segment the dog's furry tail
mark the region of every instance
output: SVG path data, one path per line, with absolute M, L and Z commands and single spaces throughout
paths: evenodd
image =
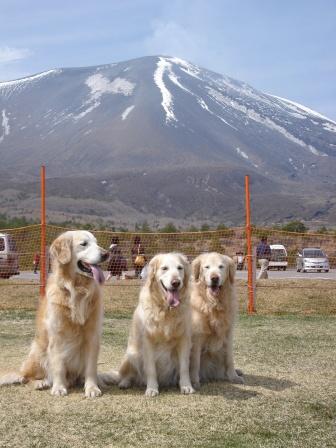
M 103 387 L 107 385 L 114 385 L 119 384 L 119 383 L 121 379 L 119 372 L 117 371 L 112 370 L 112 371 L 105 373 L 98 373 L 98 386 L 99 384 L 102 388 Z
M 1 377 L 0 378 L 0 387 L 2 386 L 15 385 L 24 384 L 28 381 L 23 376 L 16 373 L 9 373 Z

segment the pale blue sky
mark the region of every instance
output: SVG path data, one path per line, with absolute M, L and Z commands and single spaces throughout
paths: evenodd
M 314 109 L 335 120 L 336 116 L 336 0 L 148 0 L 66 0 L 49 1 L 45 0 L 0 0 L 0 80 L 12 79 L 52 68 L 94 65 L 120 61 L 147 55 L 162 54 L 178 56 L 207 68 L 247 82 L 262 91 L 294 100 Z

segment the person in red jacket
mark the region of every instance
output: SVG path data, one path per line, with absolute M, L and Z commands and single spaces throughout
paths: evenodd
M 40 259 L 40 254 L 37 252 L 35 252 L 33 260 L 34 272 L 36 275 L 37 273 L 37 271 L 39 267 Z

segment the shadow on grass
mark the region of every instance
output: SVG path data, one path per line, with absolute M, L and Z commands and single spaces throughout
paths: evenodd
M 278 379 L 273 377 L 269 377 L 256 375 L 244 375 L 245 383 L 248 386 L 255 386 L 262 387 L 269 390 L 276 391 L 283 391 L 287 389 L 298 385 L 298 384 L 288 380 L 284 379 Z
M 201 386 L 200 393 L 202 395 L 221 395 L 227 399 L 238 400 L 246 400 L 260 395 L 260 393 L 254 390 L 247 389 L 243 386 L 256 387 L 260 387 L 274 391 L 282 391 L 295 386 L 298 384 L 291 381 L 283 379 L 279 379 L 272 377 L 253 375 L 244 375 L 245 383 L 244 385 L 238 385 L 224 381 L 216 381 L 210 382 Z
M 201 385 L 200 390 L 196 391 L 194 395 L 207 396 L 221 396 L 226 399 L 231 400 L 247 400 L 262 395 L 258 391 L 245 389 L 245 386 L 255 386 L 264 388 L 275 391 L 282 391 L 288 388 L 295 387 L 296 383 L 286 380 L 280 380 L 275 378 L 253 375 L 245 375 L 245 385 L 238 385 L 223 381 L 214 381 Z M 116 385 L 110 385 L 102 388 L 103 395 L 124 396 L 132 397 L 137 396 L 143 396 L 145 392 L 145 387 L 133 386 L 127 389 L 121 389 Z M 164 387 L 160 388 L 160 395 L 181 395 L 178 387 L 170 386 L 172 387 Z M 83 390 L 83 385 L 77 385 L 70 388 L 69 392 Z
M 213 382 L 202 385 L 200 390 L 198 393 L 204 396 L 221 396 L 226 399 L 231 400 L 246 400 L 257 397 L 261 393 L 251 390 L 244 389 L 244 385 L 236 385 L 231 383 L 219 381 L 217 382 Z
M 260 393 L 258 392 L 245 389 L 243 385 L 239 387 L 233 384 L 226 382 L 212 382 L 201 386 L 200 390 L 197 390 L 193 396 L 221 396 L 224 398 L 231 400 L 246 400 L 260 395 Z M 118 386 L 110 386 L 103 389 L 105 395 L 143 396 L 145 393 L 145 387 L 133 386 L 127 389 L 119 389 Z M 172 387 L 163 387 L 159 388 L 159 396 L 176 395 L 181 395 L 178 387 L 170 386 Z
M 216 383 L 216 387 L 210 387 L 214 385 L 203 385 L 200 390 L 196 391 L 192 396 L 221 396 L 227 399 L 236 400 L 246 400 L 260 395 L 258 392 L 247 390 L 228 383 Z M 145 392 L 145 387 L 142 388 L 138 387 L 133 387 L 126 389 L 119 389 L 118 386 L 111 386 L 103 390 L 105 395 L 144 396 Z M 156 399 L 161 396 L 181 395 L 178 387 L 173 386 L 169 388 L 165 387 L 159 388 L 159 396 L 154 398 Z

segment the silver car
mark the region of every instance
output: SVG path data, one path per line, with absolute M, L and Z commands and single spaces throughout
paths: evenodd
M 297 268 L 297 272 L 304 272 L 311 271 L 320 272 L 322 271 L 329 272 L 329 263 L 328 258 L 324 252 L 319 248 L 305 248 L 300 252 L 299 252 L 296 260 Z
M 0 278 L 4 278 L 8 279 L 13 275 L 19 275 L 19 266 L 18 261 L 19 259 L 15 241 L 11 235 L 6 233 L 0 233 Z

